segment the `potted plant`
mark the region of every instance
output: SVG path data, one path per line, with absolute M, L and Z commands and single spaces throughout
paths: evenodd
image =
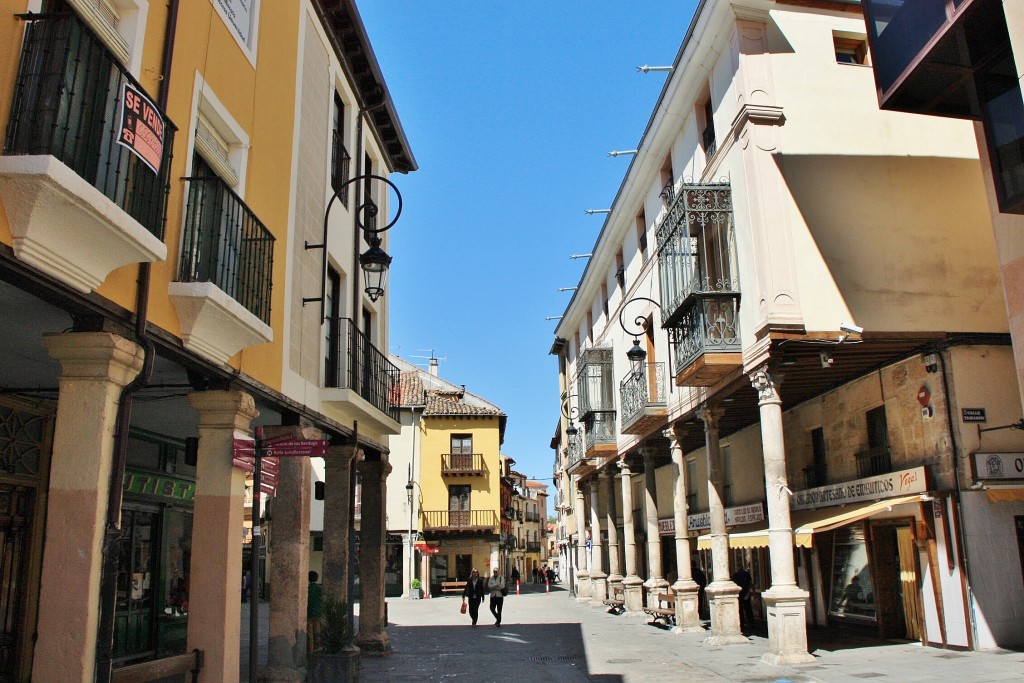
M 358 682 L 360 669 L 360 650 L 354 643 L 354 635 L 350 620 L 348 603 L 328 597 L 324 599 L 321 633 L 321 647 L 310 654 L 308 660 L 308 680 L 312 683 Z
M 421 599 L 421 589 L 422 585 L 420 580 L 416 578 L 413 578 L 410 583 L 410 599 Z

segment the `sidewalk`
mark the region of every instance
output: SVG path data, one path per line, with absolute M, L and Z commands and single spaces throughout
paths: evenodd
M 628 683 L 754 681 L 907 681 L 955 680 L 959 683 L 1020 680 L 1024 671 L 1024 652 L 985 653 L 961 652 L 867 639 L 828 640 L 829 632 L 812 634 L 812 651 L 817 661 L 797 667 L 772 667 L 759 661 L 768 648 L 767 633 L 753 636 L 749 645 L 718 647 L 704 645 L 702 634 L 677 634 L 645 623 L 647 619 L 610 615 L 602 608 L 577 604 L 560 585 L 545 595 L 543 586 L 523 586 L 523 595 L 510 594 L 505 600 L 502 626 L 497 629 L 483 604 L 478 627 L 471 627 L 467 616 L 459 614 L 460 598 L 452 597 L 421 600 L 388 599 L 390 624 L 388 631 L 395 654 L 386 658 L 362 658 L 362 681 L 373 683 L 416 681 L 518 681 Z

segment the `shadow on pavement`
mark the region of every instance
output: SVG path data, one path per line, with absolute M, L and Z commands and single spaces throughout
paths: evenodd
M 577 623 L 505 624 L 498 628 L 482 619 L 480 625 L 433 625 L 413 626 L 389 625 L 388 630 L 395 655 L 384 658 L 362 658 L 361 680 L 374 682 L 464 680 L 477 682 L 518 680 L 525 681 L 597 681 L 601 683 L 622 683 L 623 677 L 616 674 L 591 674 L 592 669 L 601 669 L 604 662 L 591 662 L 585 649 L 581 625 Z

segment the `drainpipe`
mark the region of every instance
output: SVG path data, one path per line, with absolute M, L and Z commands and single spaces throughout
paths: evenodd
M 139 266 L 136 297 L 135 341 L 142 346 L 144 352 L 143 367 L 139 375 L 122 390 L 119 402 L 114 436 L 112 469 L 108 497 L 107 518 L 101 564 L 99 619 L 97 636 L 95 680 L 99 683 L 107 683 L 111 680 L 117 581 L 119 557 L 118 549 L 121 532 L 121 514 L 130 422 L 134 394 L 148 384 L 151 378 L 156 355 L 155 346 L 146 331 L 152 267 L 150 262 L 141 262 Z M 170 74 L 178 14 L 179 0 L 170 0 L 169 4 L 162 61 L 162 73 L 157 104 L 162 108 L 166 107 L 169 92 Z

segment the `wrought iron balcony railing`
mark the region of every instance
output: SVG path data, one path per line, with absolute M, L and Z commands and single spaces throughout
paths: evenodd
M 118 142 L 125 86 L 145 92 L 102 42 L 74 13 L 23 15 L 27 24 L 4 146 L 4 155 L 50 155 L 57 158 L 158 238 L 163 239 L 169 183 L 169 173 L 175 128 L 162 111 L 154 112 L 160 121 L 150 121 L 150 126 L 163 126 L 162 150 L 152 150 L 160 170 L 157 174 L 134 152 Z
M 670 338 L 673 346 L 675 367 L 681 370 L 686 368 L 703 354 L 737 353 L 742 351 L 739 324 L 739 295 L 716 296 L 710 295 L 696 298 L 696 305 L 685 310 L 675 327 L 670 328 Z
M 331 175 L 331 188 L 337 192 L 342 203 L 347 206 L 348 202 L 349 187 L 346 183 L 350 177 L 350 164 L 351 158 L 344 145 L 343 139 L 340 131 L 334 130 L 333 137 Z
M 541 545 L 539 541 L 527 541 L 525 551 L 530 552 L 539 553 L 541 548 L 540 547 Z
M 525 514 L 525 521 L 535 523 L 540 521 L 540 517 L 539 513 L 531 511 L 527 511 Z
M 605 444 L 616 444 L 615 415 L 613 410 L 608 412 L 595 412 L 590 414 L 585 423 L 583 431 L 585 435 L 585 450 L 588 451 L 597 446 Z
M 581 351 L 577 364 L 577 374 L 574 380 L 577 387 L 579 413 L 584 419 L 598 411 L 615 411 L 612 349 L 608 348 L 591 348 Z
M 867 477 L 892 472 L 891 453 L 890 446 L 886 445 L 885 446 L 877 447 L 856 453 L 855 456 L 858 472 L 858 477 Z
M 326 387 L 351 389 L 382 413 L 394 419 L 398 419 L 397 393 L 400 371 L 370 340 L 358 327 L 352 319 L 343 317 L 333 317 L 327 319 L 329 343 L 336 344 L 335 355 L 338 361 L 330 375 L 325 378 Z
M 647 363 L 638 371 L 631 371 L 620 383 L 620 398 L 622 431 L 624 432 L 642 416 L 647 408 L 666 406 L 665 363 Z
M 577 435 L 569 438 L 569 443 L 566 470 L 570 471 L 584 459 L 584 437 L 582 430 Z
M 805 488 L 814 488 L 827 485 L 827 468 L 826 463 L 813 464 L 803 468 L 803 472 L 805 479 Z
M 483 454 L 475 453 L 459 453 L 455 454 L 441 454 L 441 473 L 453 475 L 481 475 L 486 474 L 487 470 L 485 463 Z
M 218 177 L 192 177 L 184 179 L 188 184 L 181 259 L 178 276 L 179 282 L 211 282 L 264 322 L 269 324 L 271 299 L 274 237 L 243 201 Z
M 465 510 L 461 511 L 449 510 L 430 510 L 422 512 L 425 531 L 435 530 L 440 531 L 491 531 L 499 529 L 499 523 L 497 513 L 493 510 Z

